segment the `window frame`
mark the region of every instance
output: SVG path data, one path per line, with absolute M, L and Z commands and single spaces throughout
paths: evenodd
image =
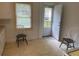
M 16 29 L 32 29 L 33 25 L 32 24 L 33 21 L 32 20 L 33 19 L 32 16 L 33 12 L 32 14 L 33 10 L 32 12 L 32 3 L 28 2 L 27 3 L 23 2 L 18 2 L 14 3 L 15 5 L 14 7 L 15 11 L 15 25 Z M 31 19 L 31 28 L 17 28 L 17 20 L 16 9 L 16 5 L 17 3 L 26 4 L 30 5 L 31 7 L 31 18 L 30 16 Z

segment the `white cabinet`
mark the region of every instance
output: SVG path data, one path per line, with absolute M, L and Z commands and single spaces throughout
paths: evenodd
M 4 29 L 0 29 L 0 55 L 2 55 L 5 43 L 5 29 L 3 28 Z

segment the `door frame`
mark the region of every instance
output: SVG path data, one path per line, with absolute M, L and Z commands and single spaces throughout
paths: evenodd
M 61 18 L 60 27 L 59 36 L 59 40 L 57 41 L 61 41 L 61 33 L 62 35 L 61 31 L 62 32 L 63 20 L 62 21 L 63 17 L 64 8 L 62 3 L 62 9 Z
M 52 36 L 52 29 L 53 17 L 54 6 L 48 5 L 44 5 L 44 13 L 45 11 L 46 6 L 48 8 L 52 8 L 52 12 L 51 23 L 51 34 L 48 36 Z M 43 17 L 43 34 L 44 32 L 44 15 Z M 43 35 L 42 35 L 42 37 L 48 37 Z
M 64 10 L 63 5 L 64 4 L 61 4 L 62 6 L 61 17 L 60 25 L 59 32 L 59 37 L 58 41 L 62 40 L 61 39 L 61 36 L 62 32 L 61 34 L 62 28 L 62 22 L 63 16 L 62 16 L 64 11 L 63 8 Z M 54 4 L 54 9 L 56 5 L 60 5 L 60 4 L 56 4 L 55 6 Z M 53 36 L 53 38 L 54 38 L 54 37 Z M 55 39 L 56 39 L 56 38 L 55 37 Z

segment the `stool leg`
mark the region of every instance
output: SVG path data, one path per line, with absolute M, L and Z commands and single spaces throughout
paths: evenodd
M 17 45 L 19 48 L 19 40 L 16 40 Z
M 28 46 L 28 42 L 25 38 L 25 40 Z
M 27 46 L 28 44 L 28 42 L 25 36 L 24 40 L 25 39 Z
M 23 40 L 24 42 L 24 38 L 23 36 Z

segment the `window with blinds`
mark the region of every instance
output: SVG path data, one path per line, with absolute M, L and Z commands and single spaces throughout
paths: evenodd
M 31 5 L 29 4 L 20 3 L 16 3 L 16 28 L 31 28 Z

